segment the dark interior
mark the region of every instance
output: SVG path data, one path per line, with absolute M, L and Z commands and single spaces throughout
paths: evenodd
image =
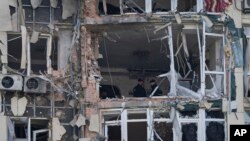
M 31 56 L 31 69 L 35 74 L 39 74 L 39 71 L 43 72 L 47 71 L 46 55 L 47 51 L 47 38 L 39 38 L 39 39 L 36 43 L 32 43 L 30 44 Z M 21 61 L 22 47 L 22 42 L 21 35 L 19 34 L 8 34 L 8 40 L 10 40 L 8 43 L 8 66 L 13 69 L 23 72 L 24 71 L 20 70 Z M 51 63 L 53 69 L 57 70 L 57 40 L 58 39 L 54 38 L 52 44 L 51 61 L 52 65 Z

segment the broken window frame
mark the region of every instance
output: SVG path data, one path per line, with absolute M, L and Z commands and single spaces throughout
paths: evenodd
M 106 138 L 107 136 L 106 141 L 108 141 L 108 127 L 111 126 L 122 126 L 114 123 L 112 124 L 113 123 L 108 123 L 104 125 L 104 129 L 105 133 L 104 134 Z M 121 139 L 122 141 L 122 137 L 121 135 Z
M 52 51 L 52 36 L 50 34 L 46 34 L 42 33 L 38 36 L 38 40 L 41 39 L 45 39 L 47 40 L 46 45 L 46 67 L 47 67 L 46 69 L 48 74 L 51 74 L 52 72 L 52 60 L 50 58 Z M 32 52 L 30 52 L 30 46 L 31 48 L 30 44 L 28 49 L 27 47 L 26 53 L 27 52 L 26 54 L 28 59 L 27 60 L 27 75 L 30 76 L 31 74 L 31 69 L 32 71 L 31 64 L 31 56 Z M 7 35 L 11 34 L 16 35 L 20 35 L 20 38 L 22 38 L 21 35 L 21 33 L 17 32 L 8 32 Z M 14 40 L 19 39 L 19 37 L 17 38 L 11 39 L 11 41 Z M 56 47 L 57 51 L 58 49 L 58 44 Z M 58 60 L 57 62 L 56 61 L 58 67 Z M 31 43 L 26 43 L 29 44 Z M 20 47 L 21 49 L 21 46 Z M 8 55 L 8 52 L 7 53 Z M 58 59 L 58 56 L 57 57 Z
M 31 136 L 32 137 L 31 135 L 32 133 L 34 136 L 34 131 L 31 133 L 31 125 L 32 125 L 31 120 L 43 120 L 48 121 L 48 127 L 46 131 L 43 132 L 48 132 L 48 138 L 51 138 L 51 129 L 49 129 L 49 118 L 42 118 L 26 117 L 10 117 L 10 119 L 12 122 L 15 129 L 15 121 L 22 121 L 24 125 L 25 123 L 27 126 L 27 131 L 26 138 L 16 138 L 19 139 L 27 139 L 27 141 L 31 141 L 32 140 Z M 24 122 L 26 121 L 27 123 Z
M 145 5 L 145 8 L 143 9 L 137 4 L 132 0 L 126 0 L 130 2 L 136 7 L 144 13 L 145 13 L 146 9 L 147 9 L 146 7 L 150 7 L 147 2 L 148 1 L 152 1 L 150 0 L 145 0 L 144 7 Z M 124 4 L 123 4 L 125 0 L 116 0 L 120 2 L 119 3 L 120 14 L 110 14 L 113 15 L 121 15 L 125 14 L 125 15 L 128 13 L 125 13 L 123 8 L 124 6 Z M 103 6 L 104 15 L 108 15 L 107 12 L 108 12 L 107 5 L 107 1 L 109 0 L 100 0 L 98 1 L 103 3 L 102 8 Z M 129 12 L 128 14 L 136 14 L 136 12 L 131 12 L 131 13 Z M 99 3 L 98 4 L 99 6 Z
M 207 127 L 207 125 L 206 124 L 210 122 L 214 122 L 223 123 L 224 127 L 224 134 L 225 136 L 224 141 L 227 141 L 228 140 L 227 129 L 227 125 L 225 119 L 226 115 L 224 115 L 224 118 L 209 118 L 205 117 L 205 128 L 204 129 L 208 128 Z M 206 129 L 205 132 L 205 137 L 204 135 L 205 139 L 206 140 L 207 140 Z M 213 110 L 210 111 L 220 111 L 217 109 Z M 202 113 L 203 111 L 206 115 L 206 111 L 203 110 Z
M 44 131 L 47 132 L 49 132 L 49 134 L 48 133 L 50 139 L 51 137 L 50 138 L 51 134 L 50 133 L 51 133 L 51 129 L 49 129 L 49 119 L 47 118 L 28 118 L 28 141 L 29 141 L 33 140 L 31 138 L 31 123 L 32 125 L 31 120 L 48 120 L 48 131 Z M 34 130 L 32 134 L 34 135 Z M 34 140 L 34 137 L 33 138 Z
M 206 118 L 206 113 L 205 109 L 199 109 L 197 112 L 198 115 L 199 113 L 199 118 L 179 118 L 179 113 L 177 110 L 176 113 L 177 117 L 180 125 L 189 123 L 193 123 L 197 124 L 197 140 L 202 141 L 206 141 L 206 130 L 202 130 L 207 128 L 206 123 L 211 122 L 218 122 L 222 123 L 223 121 L 224 125 L 225 141 L 226 141 L 228 137 L 227 132 L 227 128 L 225 118 Z M 117 125 L 121 125 L 122 139 L 125 139 L 123 140 L 127 141 L 127 124 L 129 121 L 127 118 L 127 116 L 129 109 L 105 109 L 107 110 L 102 110 L 100 111 L 105 111 L 107 115 L 108 114 L 110 110 L 112 115 L 112 111 L 119 111 L 121 114 L 121 120 L 118 121 L 120 122 L 114 121 L 107 121 L 107 126 Z M 140 119 L 130 120 L 130 122 L 143 122 L 147 121 L 148 125 L 152 125 L 152 121 L 155 122 L 163 122 L 172 123 L 172 119 L 168 118 L 158 118 L 153 119 L 153 115 L 155 111 L 155 109 L 147 108 L 147 119 Z M 154 139 L 154 135 L 151 134 L 151 137 L 150 134 L 150 129 L 154 128 L 151 126 L 149 126 L 147 127 L 148 139 Z M 177 136 L 173 130 L 173 140 L 176 141 L 177 137 Z M 107 135 L 107 131 L 105 129 L 105 136 Z M 103 123 L 105 125 L 106 122 L 102 121 L 102 125 Z M 136 109 L 138 110 L 142 110 L 143 108 L 141 109 Z M 211 109 L 214 110 L 219 110 L 217 109 Z
M 7 32 L 7 55 L 9 55 L 8 51 L 9 45 L 8 44 L 9 44 L 9 42 L 11 42 L 11 41 L 19 39 L 22 40 L 22 36 L 20 32 Z M 21 35 L 15 38 L 13 38 L 8 40 L 8 35 Z M 22 45 L 20 45 L 20 48 L 22 48 Z M 9 57 L 7 56 L 7 57 Z M 20 60 L 20 61 L 22 61 Z M 21 59 L 21 58 L 20 58 Z M 20 63 L 21 64 L 21 63 Z M 8 65 L 8 64 L 7 64 Z
M 202 38 L 203 42 L 201 56 L 201 63 L 200 61 L 201 68 L 200 73 L 201 71 L 201 93 L 204 97 L 206 94 L 206 85 L 205 87 L 206 81 L 206 75 L 209 75 L 211 77 L 211 74 L 220 75 L 224 76 L 223 77 L 223 83 L 226 84 L 226 65 L 225 54 L 223 54 L 223 71 L 210 71 L 207 69 L 206 62 L 206 42 L 207 36 L 215 37 L 218 38 L 222 38 L 222 47 L 224 48 L 226 43 L 225 42 L 226 38 L 224 33 L 225 29 L 224 25 L 223 27 L 222 25 L 223 33 L 219 34 L 220 33 L 214 33 L 208 32 L 206 31 L 207 27 L 207 24 L 205 20 L 203 20 L 202 25 Z M 225 96 L 226 88 L 226 87 L 223 87 L 224 94 Z M 215 81 L 211 78 L 212 80 L 213 83 Z
M 38 39 L 41 38 L 41 39 L 45 39 L 47 40 L 46 51 L 46 62 L 47 72 L 48 74 L 52 74 L 52 67 L 51 63 L 52 61 L 50 57 L 51 57 L 52 49 L 52 45 L 53 47 L 52 42 L 52 36 L 49 34 L 43 34 L 43 33 L 39 35 Z M 29 57 L 31 60 L 31 56 L 32 52 L 28 53 L 26 53 L 30 55 Z M 31 68 L 31 62 L 28 61 L 28 66 L 30 65 Z M 33 69 L 28 67 L 28 69 L 31 69 L 29 70 L 28 71 L 28 72 Z M 58 47 L 59 46 L 55 47 L 58 48 Z M 29 72 L 28 74 L 30 74 Z
M 197 125 L 197 140 L 200 141 L 206 141 L 206 130 L 202 130 L 205 129 L 206 129 L 206 123 L 209 122 L 213 121 L 216 122 L 224 122 L 224 129 L 225 137 L 225 141 L 227 141 L 227 136 L 228 138 L 227 132 L 227 128 L 225 118 L 226 117 L 222 118 L 206 118 L 206 113 L 205 109 L 199 109 L 197 112 L 197 114 L 200 116 L 197 118 L 179 118 L 179 122 L 180 124 L 185 123 L 196 123 Z M 181 114 L 177 111 L 176 113 L 177 117 L 181 117 L 178 115 Z
M 25 24 L 32 24 L 32 29 L 35 30 L 35 25 L 38 24 L 44 25 L 46 26 L 50 24 L 53 20 L 52 12 L 53 13 L 54 13 L 53 9 L 54 11 L 54 8 L 50 6 L 52 5 L 47 6 L 41 5 L 37 8 L 41 7 L 39 8 L 48 8 L 50 9 L 49 16 L 50 14 L 49 21 L 50 22 L 37 22 L 36 20 L 36 16 L 35 12 L 36 14 L 36 9 L 34 9 L 33 10 L 32 5 L 23 4 L 23 9 L 25 9 L 25 7 L 28 7 L 32 9 L 32 19 L 34 20 L 30 21 L 25 20 Z
M 153 4 L 153 0 L 145 0 L 145 7 L 146 8 L 142 9 L 142 12 L 147 14 L 152 13 L 154 13 L 156 15 L 166 14 L 166 13 L 170 14 L 172 10 L 173 11 L 177 11 L 178 1 L 180 0 L 170 0 L 171 5 L 171 9 L 170 11 L 162 12 L 153 12 L 152 6 Z M 203 1 L 199 0 L 196 0 L 197 8 L 196 6 L 196 11 L 192 12 L 186 12 L 180 11 L 181 14 L 194 14 L 200 12 L 203 8 Z M 108 15 L 107 12 L 107 1 L 109 0 L 99 0 L 103 2 L 103 7 L 104 15 Z M 126 13 L 124 13 L 123 8 L 123 1 L 125 0 L 119 0 L 119 2 L 120 14 L 117 15 L 121 15 L 125 14 L 126 16 Z M 135 13 L 137 12 L 133 13 L 133 14 L 137 14 Z M 134 0 L 130 0 L 132 1 Z
M 188 121 L 191 120 L 189 121 L 194 121 L 195 120 L 196 122 L 197 118 L 198 120 L 200 115 L 198 110 L 196 112 L 197 114 L 193 116 L 195 117 L 191 117 L 187 116 L 187 118 L 183 117 L 181 113 L 179 112 L 176 113 L 177 117 L 179 117 L 180 120 Z M 188 110 L 187 112 L 189 112 Z
M 179 13 L 184 14 L 194 14 L 200 12 L 203 8 L 203 0 L 196 0 L 196 6 L 197 4 L 196 11 L 192 12 L 178 11 Z M 171 0 L 171 10 L 173 11 L 177 11 L 178 3 L 179 0 Z
M 72 110 L 72 116 L 71 114 L 67 114 L 68 118 L 67 120 L 64 119 L 60 121 L 60 122 L 62 126 L 72 128 L 72 130 L 73 134 L 69 137 L 73 137 L 73 135 L 78 133 L 76 129 L 78 127 L 72 127 L 69 123 L 71 119 L 71 117 L 73 118 L 76 113 L 76 110 L 72 107 L 68 105 L 66 106 L 64 106 L 60 104 L 56 104 L 54 100 L 54 94 L 53 92 L 49 93 L 49 97 L 51 97 L 51 99 L 49 105 L 37 105 L 36 99 L 37 95 L 32 95 L 35 97 L 31 97 L 31 104 L 28 104 L 26 107 L 25 113 L 23 117 L 26 117 L 32 119 L 49 119 L 56 116 L 56 110 L 66 110 L 64 111 Z M 3 105 L 2 103 L 3 110 L 3 114 L 4 112 L 6 117 L 7 116 L 11 118 L 17 118 L 12 115 L 6 114 L 10 111 L 11 104 L 6 103 L 6 99 L 7 101 L 6 97 L 5 99 L 6 93 L 4 93 L 2 94 L 3 100 Z M 39 115 L 43 113 L 38 112 L 41 111 L 46 110 L 47 108 L 47 114 Z M 30 112 L 32 113 L 29 113 Z M 66 133 L 67 135 L 67 132 Z
M 196 133 L 197 137 L 197 141 L 201 141 L 199 140 L 200 138 L 199 133 L 201 129 L 199 127 L 199 122 L 197 121 L 184 121 L 186 120 L 182 121 L 180 119 L 181 131 L 183 126 L 183 125 L 188 124 L 196 124 L 197 126 L 197 132 Z M 183 133 L 182 136 L 183 138 Z
M 108 138 L 108 130 L 107 132 L 108 126 L 113 126 L 120 125 L 121 127 L 121 140 L 127 141 L 128 139 L 128 134 L 127 123 L 140 122 L 147 122 L 148 127 L 147 128 L 147 138 L 153 140 L 154 138 L 154 132 L 151 134 L 150 134 L 153 128 L 152 126 L 148 126 L 153 122 L 165 122 L 170 123 L 173 121 L 169 118 L 159 118 L 153 119 L 154 111 L 154 109 L 144 108 L 140 108 L 142 109 L 102 109 L 100 110 L 102 129 L 103 134 Z M 128 119 L 128 114 L 131 113 L 132 110 L 132 113 L 136 113 L 136 111 L 140 113 L 144 113 L 146 114 L 146 118 L 144 119 Z M 104 120 L 104 116 L 107 115 L 114 115 L 114 113 L 120 113 L 121 120 L 106 121 Z M 140 112 L 143 110 L 145 112 Z M 107 139 L 105 140 L 107 141 Z

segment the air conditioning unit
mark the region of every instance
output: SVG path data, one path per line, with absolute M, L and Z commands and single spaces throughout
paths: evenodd
M 250 0 L 244 0 L 243 7 L 243 12 L 246 13 L 250 13 Z
M 46 81 L 36 76 L 28 76 L 24 78 L 24 92 L 33 93 L 46 93 Z
M 22 90 L 23 86 L 23 80 L 22 76 L 18 75 L 6 75 L 0 74 L 0 89 L 3 90 Z

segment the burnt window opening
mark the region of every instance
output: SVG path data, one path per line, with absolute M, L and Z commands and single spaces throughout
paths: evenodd
M 108 140 L 106 141 L 121 141 L 121 126 L 117 125 L 115 126 L 108 126 L 108 130 L 107 128 L 108 132 Z
M 105 121 L 114 121 L 121 120 L 121 116 L 118 114 L 107 114 L 109 115 L 104 115 L 103 117 Z
M 128 140 L 131 141 L 137 141 L 141 140 L 142 141 L 146 141 L 147 139 L 147 122 L 128 122 Z
M 30 119 L 30 122 L 26 122 L 29 120 L 25 118 L 22 118 L 22 120 L 18 119 L 12 119 L 12 121 L 14 128 L 14 133 L 16 137 L 17 141 L 19 139 L 26 139 L 30 138 L 32 141 L 34 137 L 33 134 L 34 131 L 47 129 L 48 131 L 48 126 L 49 120 L 45 119 Z M 43 141 L 48 139 L 49 137 L 49 132 L 47 131 L 44 132 L 36 134 L 36 141 Z M 29 133 L 32 136 L 28 137 Z
M 146 119 L 147 117 L 146 111 L 128 111 L 128 120 L 129 120 L 132 119 L 130 120 L 135 119 Z
M 180 12 L 196 12 L 197 10 L 197 5 L 196 0 L 178 0 L 177 11 Z
M 210 111 L 206 110 L 206 118 L 211 118 L 224 119 L 224 113 L 221 111 L 212 111 L 214 110 Z
M 160 12 L 166 12 L 171 11 L 171 0 L 152 0 L 152 11 L 153 13 Z
M 121 94 L 119 88 L 117 86 L 111 85 L 100 85 L 100 92 L 99 96 L 101 99 L 112 98 L 121 98 Z
M 139 0 L 124 0 L 123 3 L 123 12 L 126 13 L 143 13 L 145 10 L 145 1 Z
M 205 95 L 208 96 L 212 95 L 211 91 L 215 91 L 215 93 L 219 95 L 223 95 L 225 93 L 224 90 L 224 79 L 225 79 L 223 75 L 225 70 L 224 66 L 225 64 L 224 60 L 225 60 L 224 46 L 222 45 L 224 44 L 223 39 L 222 37 L 215 37 L 209 36 L 211 37 L 206 38 L 206 43 L 208 47 L 206 50 L 205 59 L 206 59 L 205 63 L 206 69 L 207 70 L 210 72 L 219 72 L 216 74 L 217 73 L 213 74 L 209 73 L 209 75 L 206 75 L 205 78 L 206 90 L 207 90 Z M 221 34 L 223 34 L 222 28 L 220 29 L 213 32 L 215 32 Z
M 48 129 L 48 126 L 49 120 L 43 119 L 45 120 L 35 119 L 31 119 L 30 121 L 31 127 L 30 125 L 31 129 L 30 128 L 31 139 L 33 139 L 34 138 L 33 133 L 34 131 L 44 129 Z M 47 131 L 45 132 L 43 132 L 36 135 L 36 141 L 43 141 L 48 139 L 49 137 L 49 132 Z
M 145 1 L 146 0 L 123 0 L 120 4 L 120 1 L 116 0 L 107 0 L 106 3 L 107 4 L 103 3 L 103 0 L 99 0 L 98 7 L 100 16 L 101 15 L 116 15 L 133 13 L 140 14 L 145 12 L 145 11 L 152 11 L 153 13 L 162 12 L 168 12 L 173 10 L 175 10 L 170 8 L 175 4 L 171 3 L 175 1 L 171 0 L 152 0 L 151 9 L 148 9 L 146 10 Z M 196 12 L 197 10 L 197 0 L 176 0 L 177 5 L 176 10 L 179 12 Z
M 138 84 L 138 79 L 144 79 L 144 84 L 145 94 L 142 95 L 147 98 L 152 92 L 153 87 L 150 81 L 154 79 L 156 83 L 159 87 L 162 92 L 161 95 L 163 96 L 168 94 L 169 90 L 169 83 L 167 79 L 157 78 L 158 75 L 168 72 L 170 66 L 169 63 L 169 58 L 166 57 L 166 53 L 168 53 L 168 49 L 167 42 L 162 43 L 161 41 L 157 40 L 155 41 L 153 40 L 161 37 L 165 35 L 165 33 L 161 33 L 155 34 L 152 32 L 156 29 L 153 26 L 142 28 L 137 28 L 133 27 L 128 30 L 122 30 L 118 29 L 111 31 L 107 33 L 107 37 L 99 37 L 99 53 L 101 57 L 97 60 L 100 68 L 101 74 L 103 78 L 101 82 L 102 85 L 114 85 L 120 88 L 120 95 L 126 97 L 136 97 L 134 89 Z M 149 37 L 152 41 L 148 42 L 148 38 L 145 34 L 145 30 L 146 28 Z M 117 42 L 113 42 L 114 39 Z
M 51 58 L 51 66 L 53 69 L 54 70 L 58 70 L 58 37 L 53 36 L 52 39 L 52 46 L 50 60 Z
M 30 0 L 22 0 L 23 8 L 25 11 L 25 20 L 26 26 L 28 31 L 32 31 L 33 30 L 41 32 L 47 32 L 47 34 L 50 30 L 48 26 L 51 22 L 52 21 L 51 17 L 53 7 L 52 9 L 50 6 L 50 5 L 49 1 L 42 1 L 41 5 L 35 9 L 33 9 L 31 5 Z
M 26 139 L 27 137 L 27 125 L 23 123 L 16 123 L 15 122 L 14 127 L 16 138 L 21 139 Z
M 174 139 L 173 128 L 173 124 L 169 118 L 162 117 L 158 119 L 153 120 L 153 115 L 149 112 L 146 111 L 150 109 L 127 109 L 114 111 L 113 109 L 111 110 L 103 109 L 103 111 L 101 111 L 102 117 L 102 126 L 103 132 L 107 138 L 108 141 L 129 140 L 129 141 L 148 140 L 154 140 L 158 141 L 160 140 L 169 141 L 173 141 Z M 119 136 L 114 135 L 116 133 L 111 129 L 108 127 L 113 126 L 117 131 L 116 135 L 117 134 Z M 147 122 L 148 120 L 152 121 L 153 126 L 149 127 Z M 127 131 L 121 139 L 120 135 L 120 132 L 123 131 Z M 121 122 L 125 123 L 127 124 L 121 124 Z M 116 137 L 115 140 L 113 136 L 117 136 Z M 149 136 L 150 134 L 150 139 L 148 138 Z M 110 139 L 114 139 L 114 140 L 110 140 Z
M 49 38 L 45 37 L 41 37 L 43 38 L 39 38 L 39 40 L 35 43 L 31 43 L 30 47 L 31 61 L 31 69 L 34 73 L 47 71 L 47 60 L 46 62 L 47 51 L 48 47 L 47 46 Z M 51 65 L 53 69 L 57 70 L 57 43 L 54 39 L 52 43 L 51 55 L 50 57 L 51 61 Z
M 183 132 L 182 137 L 182 141 L 198 141 L 197 139 L 198 135 L 197 137 L 197 132 L 198 128 L 196 123 L 190 123 L 186 124 L 183 124 L 182 127 L 182 134 Z
M 50 2 L 49 0 L 43 0 L 40 6 L 35 9 L 33 9 L 31 5 L 30 0 L 22 0 L 23 8 L 25 11 L 25 20 L 26 26 L 28 31 L 32 31 L 34 30 L 36 31 L 49 33 L 50 29 L 49 29 L 48 25 L 53 22 L 53 24 L 58 23 L 73 23 L 73 16 L 70 17 L 66 19 L 62 19 L 62 0 L 58 0 L 58 3 L 56 8 L 51 7 Z
M 121 4 L 120 4 L 119 0 L 107 0 L 106 3 L 107 4 L 103 3 L 103 0 L 99 0 L 98 7 L 100 16 L 101 15 L 117 15 L 129 13 L 144 13 L 145 11 L 145 1 L 139 0 L 123 0 Z M 106 12 L 105 10 L 106 8 Z
M 154 127 L 157 133 L 160 137 L 162 140 L 167 141 L 173 141 L 173 132 L 172 127 L 173 129 L 173 125 L 172 123 L 160 122 L 154 122 Z M 161 141 L 155 134 L 154 136 L 154 140 L 157 141 Z
M 43 37 L 41 36 L 37 39 L 39 40 L 35 43 L 30 43 L 30 51 L 31 67 L 31 71 L 35 74 L 39 74 L 39 71 L 43 72 L 47 71 L 47 62 L 46 58 L 47 54 L 48 37 Z M 25 70 L 20 70 L 22 51 L 22 42 L 21 35 L 19 34 L 8 34 L 7 38 L 8 40 L 8 65 L 9 67 L 18 71 L 24 74 Z M 51 53 L 51 57 L 50 55 L 51 63 L 51 67 L 55 70 L 57 70 L 57 60 L 58 56 L 57 43 L 57 37 L 53 38 L 51 48 L 52 46 Z
M 154 111 L 153 117 L 156 119 L 166 118 L 169 119 L 170 117 L 170 113 L 169 112 L 159 111 Z
M 119 5 L 120 5 L 118 0 L 107 0 L 106 5 L 107 10 L 105 14 L 105 10 L 103 0 L 99 0 L 98 8 L 99 10 L 99 14 L 102 15 L 106 15 L 104 14 L 111 15 L 117 15 L 121 14 L 120 11 Z
M 31 70 L 34 72 L 40 72 L 38 71 L 45 72 L 47 69 L 46 55 L 47 51 L 47 40 L 46 38 L 43 38 L 39 39 L 36 43 L 32 43 L 30 44 L 31 64 Z
M 180 115 L 180 117 L 185 118 L 198 118 L 198 112 L 196 111 L 179 111 Z
M 22 42 L 21 35 L 19 34 L 9 34 L 7 35 L 8 43 L 8 66 L 11 68 L 19 71 L 21 72 L 24 71 L 20 69 L 21 62 L 22 46 Z
M 101 68 L 101 73 L 104 78 L 102 82 L 104 84 L 116 84 L 121 90 L 121 95 L 129 97 L 135 97 L 134 87 L 136 87 L 138 83 L 137 79 L 143 79 L 144 83 L 144 88 L 146 92 L 146 96 L 143 92 L 142 97 L 146 97 L 150 96 L 152 91 L 150 84 L 151 79 L 155 79 L 156 83 L 160 86 L 160 90 L 162 90 L 162 96 L 170 94 L 171 82 L 167 79 L 160 84 L 162 78 L 156 78 L 160 75 L 169 72 L 170 68 L 169 46 L 167 40 L 159 40 L 167 36 L 163 29 L 159 31 L 155 34 L 154 33 L 160 26 L 151 25 L 142 27 L 132 26 L 111 29 L 112 31 L 107 30 L 107 35 L 100 39 L 100 54 L 102 54 L 102 58 L 98 58 L 98 63 Z M 187 25 L 183 28 L 174 23 L 173 25 L 172 38 L 173 44 L 170 44 L 173 48 L 175 68 L 176 74 L 182 77 L 178 79 L 180 86 L 184 86 L 196 92 L 200 89 L 200 84 L 201 73 L 200 67 L 200 56 L 198 48 L 199 43 L 195 29 L 192 25 Z M 222 79 L 219 77 L 215 77 L 217 81 L 216 84 L 220 83 Z M 214 45 L 214 40 L 210 40 L 209 44 Z M 186 44 L 185 49 L 182 44 Z M 209 59 L 214 62 L 215 60 Z M 180 92 L 176 93 L 185 94 Z
M 209 122 L 208 124 L 207 122 L 206 133 L 206 141 L 224 141 L 225 139 L 225 133 L 224 124 L 219 122 Z

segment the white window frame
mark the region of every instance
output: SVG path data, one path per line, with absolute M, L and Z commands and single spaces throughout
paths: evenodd
M 47 72 L 48 74 L 52 74 L 52 68 L 50 56 L 51 56 L 52 46 L 52 36 L 49 34 L 40 34 L 38 38 L 38 40 L 41 39 L 45 39 L 47 40 L 46 47 L 46 60 Z M 29 77 L 30 73 L 31 69 L 32 71 L 31 64 L 31 57 L 32 51 L 31 53 L 30 49 L 27 50 L 27 55 L 28 57 L 26 58 L 30 58 L 26 61 L 28 61 L 27 64 L 27 74 Z M 29 44 L 29 49 L 31 47 Z
M 227 132 L 228 134 L 227 129 L 228 131 L 227 126 L 225 119 L 226 115 L 224 113 L 224 118 L 206 118 L 205 116 L 205 130 L 206 128 L 206 123 L 209 122 L 219 122 L 219 123 L 223 122 L 224 128 L 225 137 L 224 141 L 227 141 L 228 139 L 228 137 Z M 205 137 L 204 135 L 206 141 L 206 129 L 205 131 Z M 205 110 L 204 111 L 205 113 Z
M 149 126 L 154 122 L 161 122 L 172 123 L 173 121 L 169 118 L 157 118 L 153 119 L 154 114 L 155 110 L 151 108 L 142 108 L 140 109 L 136 109 L 140 112 L 145 109 L 147 117 L 146 119 L 128 119 L 128 117 L 129 109 L 110 109 L 100 110 L 101 120 L 102 118 L 101 123 L 104 127 L 102 129 L 105 136 L 108 137 L 108 126 L 112 126 L 119 125 L 121 126 L 121 140 L 124 141 L 128 141 L 128 134 L 127 123 L 130 122 L 147 122 L 148 126 L 147 127 L 147 139 L 152 140 L 154 140 L 154 132 L 152 133 L 151 134 L 153 126 Z M 179 119 L 180 126 L 184 123 L 193 123 L 197 124 L 197 140 L 200 141 L 206 141 L 206 129 L 206 123 L 211 121 L 216 122 L 224 122 L 225 141 L 227 141 L 228 136 L 227 133 L 227 128 L 226 126 L 225 115 L 224 118 L 206 118 L 206 113 L 205 109 L 200 109 L 197 111 L 198 117 L 196 118 L 184 118 L 180 117 L 180 113 L 176 110 L 176 115 Z M 103 115 L 112 115 L 114 111 L 120 112 L 121 120 L 105 121 L 104 122 Z M 176 141 L 177 138 L 173 129 L 173 141 Z M 105 140 L 108 141 L 108 139 Z
M 200 12 L 203 8 L 203 0 L 196 0 L 196 3 L 197 7 L 195 12 L 179 12 L 182 14 L 194 14 Z M 156 12 L 153 14 L 168 14 L 169 12 L 174 11 L 176 10 L 178 5 L 178 1 L 181 1 L 179 0 L 170 0 L 171 5 L 171 9 L 170 11 L 162 12 Z M 144 8 L 145 13 L 149 14 L 153 12 L 152 9 L 152 0 L 145 0 L 145 10 Z M 120 8 L 121 13 L 118 15 L 122 15 L 124 14 L 122 10 L 122 4 L 123 0 L 119 0 Z M 103 2 L 104 10 L 105 12 L 107 9 L 106 5 L 105 7 L 104 5 L 108 4 L 107 3 L 106 1 L 108 0 L 99 0 Z M 104 15 L 106 15 L 105 13 Z
M 145 108 L 140 108 L 142 109 L 138 109 L 134 110 L 139 112 L 139 113 L 143 110 L 145 110 L 146 118 L 144 119 L 128 119 L 128 115 L 131 110 L 129 109 L 114 109 L 104 110 L 100 110 L 101 120 L 102 121 L 101 124 L 103 125 L 102 130 L 104 129 L 104 131 L 102 131 L 107 138 L 106 141 L 108 141 L 108 126 L 113 126 L 120 125 L 121 127 L 121 140 L 124 141 L 128 141 L 128 132 L 127 125 L 128 123 L 137 122 L 147 122 L 148 125 L 152 125 L 149 123 L 156 122 L 168 122 L 166 123 L 172 122 L 170 118 L 157 118 L 152 121 L 153 117 L 154 110 L 153 109 Z M 103 116 L 107 115 L 113 115 L 112 111 L 113 112 L 120 112 L 121 120 L 105 121 L 104 120 Z M 150 134 L 150 132 L 152 128 L 152 126 L 147 126 L 147 138 L 151 140 L 155 139 L 154 138 L 154 133 Z M 109 113 L 110 111 L 110 114 Z

